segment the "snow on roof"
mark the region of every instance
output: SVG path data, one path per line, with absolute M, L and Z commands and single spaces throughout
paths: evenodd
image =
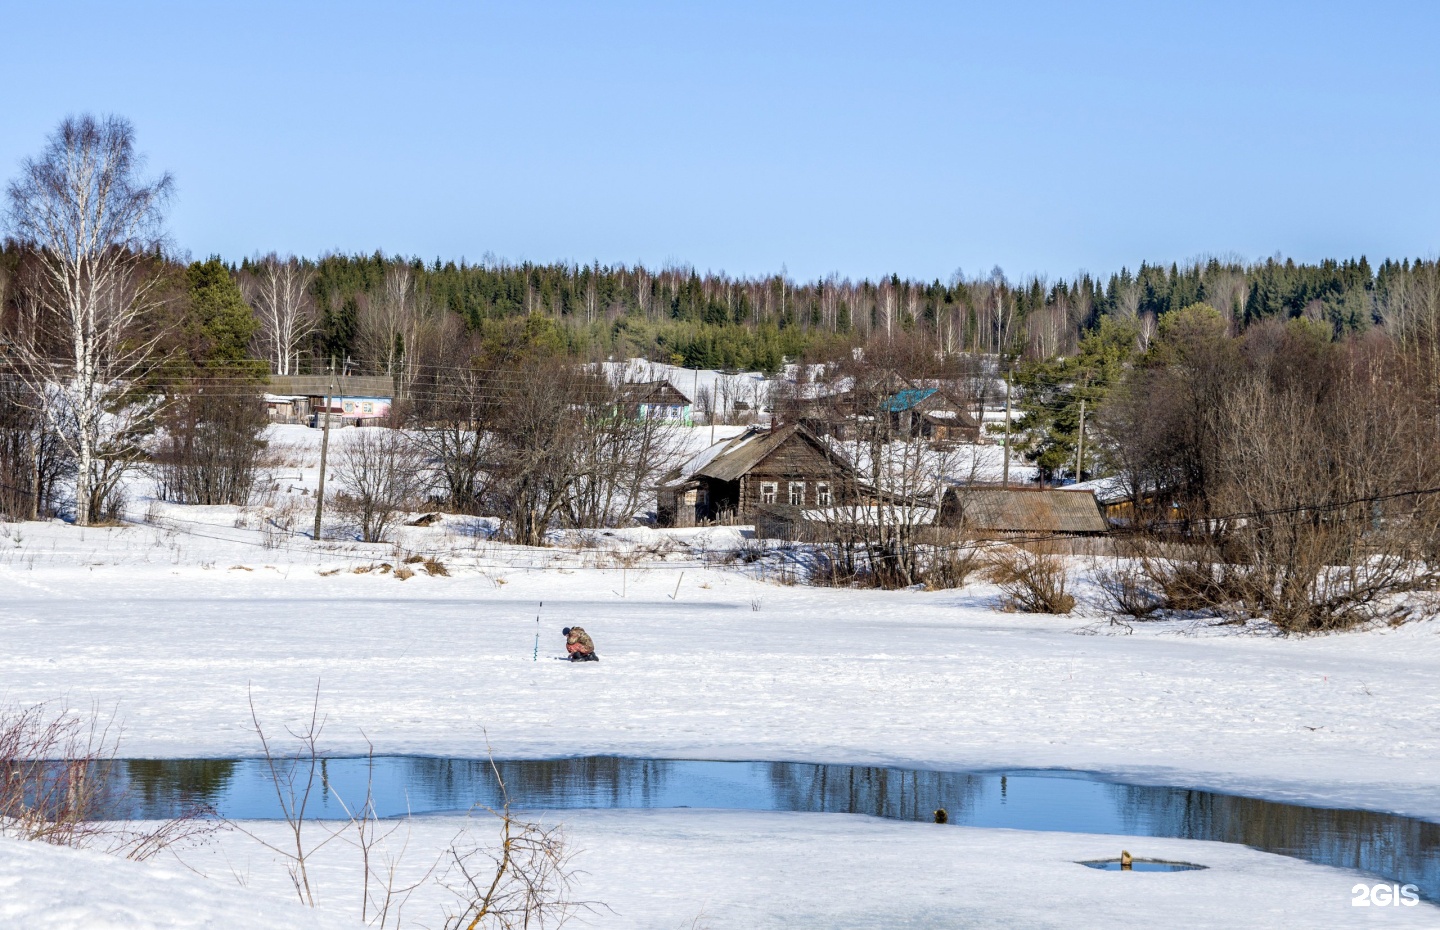
M 752 427 L 739 435 L 718 441 L 708 446 L 685 461 L 680 467 L 677 476 L 667 482 L 665 486 L 674 486 L 683 483 L 705 468 L 724 453 L 738 449 L 765 434 L 764 430 Z

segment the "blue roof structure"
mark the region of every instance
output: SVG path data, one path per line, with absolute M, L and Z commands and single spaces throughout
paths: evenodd
M 882 403 L 882 410 L 889 412 L 901 412 L 913 408 L 937 392 L 938 388 L 927 388 L 923 389 L 907 389 L 896 393 Z

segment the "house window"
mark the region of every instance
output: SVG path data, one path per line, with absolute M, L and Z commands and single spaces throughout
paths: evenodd
M 367 413 L 374 413 L 374 406 L 372 402 L 362 402 L 362 412 Z
M 761 482 L 760 498 L 762 504 L 772 504 L 776 502 L 778 484 L 776 482 Z
M 788 484 L 789 500 L 790 505 L 796 507 L 803 506 L 805 502 L 805 483 L 792 481 Z
M 831 495 L 830 484 L 827 482 L 819 482 L 816 488 L 816 500 L 817 506 L 824 507 L 830 506 L 831 502 Z

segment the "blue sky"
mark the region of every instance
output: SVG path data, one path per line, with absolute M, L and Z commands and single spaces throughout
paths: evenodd
M 8 179 L 64 115 L 86 111 L 128 116 L 153 169 L 171 170 L 179 187 L 169 226 L 176 246 L 195 255 L 374 250 L 443 258 L 678 263 L 729 273 L 947 278 L 956 270 L 1059 277 L 1204 256 L 1434 257 L 1440 249 L 1440 3 L 790 4 L 775 3 L 255 4 L 68 4 L 0 1 L 7 97 L 0 111 L 0 176 Z

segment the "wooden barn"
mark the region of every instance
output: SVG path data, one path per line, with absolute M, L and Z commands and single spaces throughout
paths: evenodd
M 936 521 L 938 525 L 962 530 L 974 536 L 997 538 L 1060 536 L 1098 536 L 1108 532 L 1109 526 L 1091 492 L 1057 489 L 1011 489 L 987 487 L 957 487 L 946 490 Z
M 793 424 L 770 430 L 753 429 L 698 454 L 664 481 L 659 489 L 657 515 L 661 526 L 693 526 L 706 521 L 733 520 L 752 522 L 766 508 L 823 508 L 852 502 L 859 486 L 853 467 L 804 426 Z

